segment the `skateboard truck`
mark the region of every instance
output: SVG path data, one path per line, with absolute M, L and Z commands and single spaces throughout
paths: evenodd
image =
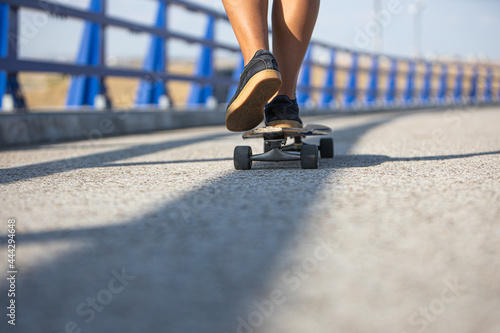
M 300 155 L 293 153 L 282 150 L 284 149 L 286 142 L 286 137 L 278 139 L 270 138 L 264 135 L 264 141 L 265 149 L 263 154 L 252 155 L 251 158 L 252 161 L 270 161 L 274 162 L 285 161 L 291 161 L 300 160 Z

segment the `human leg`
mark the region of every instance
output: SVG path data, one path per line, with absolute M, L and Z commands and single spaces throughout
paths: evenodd
M 240 46 L 246 64 L 242 74 L 235 94 L 229 103 L 226 112 L 226 127 L 232 131 L 244 131 L 256 127 L 264 118 L 263 110 L 265 105 L 278 90 L 281 84 L 281 76 L 275 58 L 269 51 L 267 16 L 268 0 L 223 0 L 223 3 Z
M 273 11 L 272 15 L 273 27 L 273 51 L 280 68 L 282 75 L 282 84 L 276 96 L 265 108 L 265 119 L 266 125 L 282 127 L 302 127 L 303 125 L 299 115 L 299 107 L 296 100 L 296 88 L 298 75 L 304 58 L 308 48 L 318 13 L 320 0 L 275 0 L 273 3 Z
M 273 47 L 273 53 L 279 65 L 282 76 L 282 85 L 278 93 L 280 95 L 286 95 L 291 99 L 295 99 L 297 80 L 301 66 L 309 45 L 319 11 L 320 0 L 274 0 L 273 4 L 272 19 Z
M 268 0 L 222 0 L 225 9 L 241 49 L 245 63 L 247 65 L 257 51 L 262 49 L 269 50 L 269 36 L 267 19 L 268 7 Z

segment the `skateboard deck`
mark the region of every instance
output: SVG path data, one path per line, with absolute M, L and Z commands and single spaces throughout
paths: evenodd
M 308 124 L 301 128 L 291 128 L 270 126 L 260 127 L 242 134 L 243 139 L 255 138 L 259 138 L 269 136 L 278 136 L 282 135 L 288 137 L 294 137 L 320 135 L 326 135 L 331 134 L 332 131 L 331 128 L 322 125 L 316 124 Z

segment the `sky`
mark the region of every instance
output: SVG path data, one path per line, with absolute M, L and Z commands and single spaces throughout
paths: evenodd
M 500 62 L 500 0 L 424 0 L 424 7 L 422 11 L 422 54 L 430 58 L 443 56 L 469 60 L 476 59 Z M 417 0 L 382 0 L 383 15 L 378 15 L 378 22 L 374 17 L 373 0 L 322 0 L 313 39 L 330 44 L 365 51 L 373 51 L 373 31 L 378 31 L 383 24 L 383 53 L 399 56 L 412 56 L 414 52 L 414 17 L 408 9 Z M 76 55 L 83 29 L 83 22 L 78 20 L 55 18 L 35 11 L 23 9 L 21 13 L 20 33 L 21 37 L 20 56 L 24 58 L 53 59 L 72 62 Z M 148 50 L 149 38 L 146 34 L 135 34 L 119 28 L 109 28 L 107 33 L 108 41 L 106 52 L 109 63 L 124 58 L 143 58 Z M 146 24 L 152 24 L 156 15 L 157 3 L 152 0 L 108 0 L 108 15 Z M 205 16 L 174 7 L 169 11 L 168 22 L 170 29 L 200 37 L 204 35 L 206 20 Z M 169 45 L 169 56 L 176 58 L 184 58 L 195 57 L 199 52 L 199 47 L 178 41 L 172 41 Z M 217 40 L 236 45 L 236 40 L 228 23 L 220 22 L 217 26 Z M 220 0 L 190 0 L 192 2 L 221 11 L 223 8 Z M 50 0 L 79 8 L 87 8 L 91 0 Z

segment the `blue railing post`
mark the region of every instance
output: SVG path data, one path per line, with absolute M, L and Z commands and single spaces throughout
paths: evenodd
M 414 99 L 415 83 L 416 62 L 414 61 L 408 61 L 408 65 L 407 80 L 406 88 L 404 96 L 404 101 L 407 105 L 412 103 L 413 99 Z
M 336 99 L 336 86 L 335 82 L 336 76 L 336 56 L 337 52 L 335 49 L 331 49 L 330 54 L 330 64 L 326 71 L 325 81 L 321 101 L 321 108 L 331 108 L 333 103 Z
M 9 12 L 9 6 L 5 4 L 0 4 L 0 57 L 4 58 L 7 57 L 8 38 Z M 2 103 L 3 97 L 6 92 L 7 84 L 7 76 L 4 71 L 0 71 L 0 110 L 2 107 Z
M 488 66 L 485 81 L 485 88 L 483 96 L 484 100 L 487 104 L 492 102 L 493 78 L 493 70 L 490 66 L 489 68 Z
M 426 62 L 425 65 L 425 71 L 423 79 L 423 86 L 421 96 L 420 95 L 423 104 L 426 105 L 430 103 L 430 99 L 432 87 L 433 67 L 432 63 Z
M 104 81 L 98 77 L 94 76 L 87 76 L 83 75 L 72 78 L 68 92 L 66 106 L 84 106 L 82 105 L 94 106 L 95 97 L 101 93 L 106 99 L 107 108 L 111 105 L 105 94 L 105 90 Z M 86 22 L 82 39 L 78 55 L 76 61 L 77 64 L 81 65 L 102 66 L 105 60 L 103 59 L 104 49 L 103 40 L 104 42 L 104 29 L 101 25 L 91 22 Z M 92 0 L 89 7 L 89 11 L 101 13 L 105 13 L 105 0 Z
M 388 79 L 386 97 L 386 101 L 388 105 L 394 104 L 396 100 L 397 96 L 397 82 L 398 64 L 398 60 L 396 59 L 392 59 L 390 69 L 388 75 Z
M 311 78 L 312 72 L 311 74 L 312 51 L 312 47 L 313 46 L 309 45 L 301 68 L 298 82 L 297 97 L 297 103 L 300 105 L 307 105 L 311 100 L 311 93 L 309 89 L 311 82 Z
M 497 102 L 500 102 L 500 75 L 498 76 L 497 89 L 497 94 L 496 99 L 497 97 Z M 495 75 L 494 73 L 493 76 Z
M 232 79 L 234 82 L 239 82 L 239 79 L 242 72 L 244 68 L 245 62 L 244 64 L 244 59 L 242 54 L 240 54 L 240 58 L 238 62 L 235 66 L 233 70 L 232 77 Z M 238 85 L 238 83 L 235 83 L 229 87 L 227 97 L 227 101 L 225 102 L 229 103 L 233 96 L 236 92 Z
M 373 104 L 377 102 L 378 100 L 378 90 L 379 64 L 379 60 L 378 56 L 372 56 L 372 64 L 369 76 L 368 88 L 367 90 L 366 99 L 369 104 Z
M 455 86 L 453 96 L 455 102 L 461 102 L 463 98 L 462 99 L 463 81 L 463 66 L 464 65 L 460 64 L 456 67 L 457 72 L 455 80 Z
M 475 67 L 474 65 L 473 72 L 471 78 L 471 84 L 469 94 L 469 99 L 472 103 L 476 103 L 477 102 L 478 92 L 478 86 L 479 69 L 477 65 Z
M 20 8 L 3 4 L 0 10 L 0 16 L 1 20 L 0 25 L 0 56 L 16 60 L 18 55 L 19 23 L 19 9 Z M 26 108 L 26 103 L 20 86 L 18 81 L 17 72 L 0 72 L 0 107 L 2 107 L 2 101 L 5 94 L 11 95 L 12 101 L 12 107 L 22 109 Z M 6 108 L 4 104 L 2 108 Z
M 137 106 L 146 105 L 157 105 L 162 97 L 163 96 L 168 99 L 168 96 L 164 81 L 157 78 L 156 73 L 164 73 L 166 69 L 166 41 L 163 37 L 152 35 L 149 50 L 143 65 L 143 70 L 150 72 L 150 80 L 141 80 L 137 90 L 135 103 Z M 159 1 L 159 4 L 157 16 L 155 23 L 155 28 L 163 29 L 167 29 L 167 4 L 163 1 Z
M 357 85 L 358 69 L 359 53 L 352 53 L 352 60 L 348 79 L 348 83 L 345 92 L 345 102 L 346 106 L 351 106 L 357 102 Z
M 199 60 L 197 66 L 195 76 L 198 78 L 211 78 L 214 74 L 213 56 L 214 51 L 212 45 L 203 45 Z M 190 96 L 188 100 L 188 104 L 205 104 L 210 97 L 213 97 L 213 92 L 214 90 L 212 85 L 208 83 L 200 83 L 196 82 L 192 84 Z M 215 18 L 211 15 L 209 15 L 205 38 L 206 41 L 213 42 L 215 37 Z
M 439 90 L 437 96 L 438 101 L 442 104 L 442 103 L 446 102 L 448 93 L 448 65 L 444 63 L 441 66 L 440 80 L 439 85 Z

